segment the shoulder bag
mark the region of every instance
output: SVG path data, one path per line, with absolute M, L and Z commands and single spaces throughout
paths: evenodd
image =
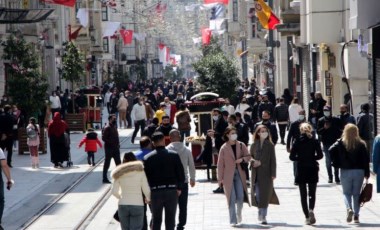
M 372 197 L 373 185 L 370 183 L 367 182 L 363 184 L 359 199 L 359 203 L 361 207 L 363 207 L 365 203 L 370 201 Z

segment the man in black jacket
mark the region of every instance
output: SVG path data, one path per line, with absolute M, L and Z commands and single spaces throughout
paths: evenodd
M 329 179 L 327 183 L 332 183 L 333 175 L 332 171 L 331 158 L 328 149 L 341 137 L 342 131 L 341 123 L 338 117 L 333 117 L 331 111 L 331 107 L 325 106 L 323 109 L 324 116 L 318 120 L 317 127 L 317 132 L 319 136 L 319 140 L 323 143 L 323 151 L 325 155 L 326 165 L 327 170 Z M 340 185 L 339 168 L 334 168 L 335 182 Z
M 117 128 L 117 124 L 116 115 L 112 114 L 108 116 L 109 124 L 103 129 L 102 134 L 102 139 L 104 143 L 105 159 L 103 167 L 103 183 L 112 183 L 108 180 L 107 173 L 110 166 L 111 159 L 113 158 L 116 165 L 117 165 L 121 164 L 120 151 L 120 147 L 119 136 Z
M 262 118 L 263 120 L 262 115 L 264 111 L 268 111 L 272 116 L 274 112 L 274 105 L 268 100 L 268 96 L 266 95 L 262 95 L 262 100 L 259 105 L 258 108 L 258 116 L 261 121 Z
M 374 121 L 374 117 L 372 113 L 370 113 L 370 105 L 367 103 L 365 103 L 361 105 L 361 111 L 358 116 L 357 119 L 357 124 L 359 131 L 359 135 L 366 143 L 368 152 L 369 156 L 371 156 L 372 150 L 372 144 L 374 136 L 373 135 L 373 130 L 374 126 L 373 121 Z
M 323 111 L 324 106 L 326 105 L 326 100 L 323 99 L 322 96 L 321 92 L 316 92 L 315 95 L 315 99 L 309 103 L 309 120 L 315 129 L 317 126 L 317 124 L 320 118 L 321 118 L 324 116 Z
M 270 133 L 272 140 L 272 141 L 275 146 L 278 140 L 278 137 L 277 128 L 275 124 L 270 121 L 271 116 L 269 111 L 263 111 L 262 114 L 262 121 L 255 124 L 254 131 L 260 125 L 265 125 L 268 129 L 270 132 Z
M 280 102 L 277 106 L 276 104 L 274 115 L 274 121 L 276 121 L 278 125 L 280 133 L 281 140 L 281 144 L 285 145 L 285 138 L 286 128 L 288 124 L 289 120 L 288 104 L 285 104 L 284 98 L 280 98 Z
M 305 122 L 306 122 L 305 115 L 305 110 L 301 110 L 300 112 L 299 110 L 299 119 L 291 124 L 289 130 L 287 138 L 286 147 L 287 145 L 287 152 L 290 153 L 291 147 L 296 139 L 300 137 L 300 125 Z M 293 170 L 294 176 L 296 179 L 297 173 L 297 161 L 293 161 Z M 295 182 L 294 183 L 295 185 L 299 185 Z
M 152 136 L 152 141 L 156 149 L 144 157 L 145 163 L 145 171 L 151 191 L 151 201 L 153 220 L 153 230 L 160 230 L 162 221 L 162 212 L 165 208 L 165 228 L 169 230 L 174 230 L 175 226 L 176 208 L 177 210 L 178 197 L 181 193 L 185 180 L 184 169 L 178 154 L 165 149 L 165 142 L 164 135 L 160 132 L 155 132 Z
M 6 105 L 5 104 L 3 113 L 0 116 L 0 146 L 2 149 L 7 151 L 7 163 L 10 168 L 12 168 L 13 167 L 11 163 L 12 162 L 13 146 L 13 140 L 14 136 L 13 131 L 13 126 L 16 120 L 12 114 L 11 113 L 11 107 L 10 105 Z

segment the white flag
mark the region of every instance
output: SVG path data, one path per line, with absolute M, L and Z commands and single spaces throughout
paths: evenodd
M 78 18 L 80 23 L 83 27 L 87 27 L 89 20 L 89 13 L 88 9 L 84 8 L 82 8 L 78 9 L 78 10 L 76 18 Z
M 218 19 L 214 20 L 210 20 L 210 27 L 208 27 L 212 30 L 219 30 L 223 29 L 221 28 L 223 23 L 225 19 Z
M 134 33 L 133 36 L 136 40 L 141 41 L 145 40 L 146 36 L 146 34 L 144 33 Z
M 121 23 L 119 22 L 112 22 L 108 21 L 103 24 L 103 37 L 113 36 L 116 31 L 119 27 Z
M 193 39 L 193 43 L 196 44 L 201 42 L 201 37 L 197 37 L 199 38 L 191 38 Z

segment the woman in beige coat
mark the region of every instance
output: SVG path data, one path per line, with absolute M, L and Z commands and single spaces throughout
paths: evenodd
M 263 224 L 267 224 L 266 217 L 269 203 L 274 204 L 279 204 L 278 199 L 274 191 L 273 185 L 273 181 L 276 177 L 276 160 L 274 144 L 272 143 L 268 128 L 264 125 L 259 125 L 256 129 L 253 137 L 255 142 L 251 145 L 250 152 L 252 157 L 251 164 L 252 168 L 251 185 L 251 198 L 253 206 L 258 207 L 259 211 L 258 216 L 259 221 Z
M 241 167 L 240 163 L 245 162 L 250 162 L 251 157 L 245 144 L 241 142 L 237 141 L 237 133 L 235 127 L 228 127 L 225 132 L 223 137 L 227 142 L 222 146 L 220 150 L 219 155 L 217 166 L 218 172 L 218 180 L 219 186 L 223 185 L 229 209 L 230 223 L 233 227 L 242 222 L 242 213 L 243 202 L 249 203 L 246 181 L 246 175 L 244 171 Z M 237 204 L 237 210 L 235 209 Z

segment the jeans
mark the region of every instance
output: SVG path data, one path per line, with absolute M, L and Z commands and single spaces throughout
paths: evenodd
M 186 131 L 180 131 L 181 139 L 180 141 L 183 142 L 185 137 L 186 135 L 186 137 L 190 136 L 190 130 Z M 190 143 L 186 143 L 186 146 L 190 145 L 188 144 Z
M 259 214 L 258 212 L 259 217 L 264 217 L 264 219 L 267 215 L 268 207 L 264 208 L 258 208 L 259 210 Z M 256 200 L 258 204 L 260 201 L 260 193 L 259 186 L 257 183 L 255 186 Z
M 118 208 L 118 213 L 122 230 L 141 230 L 143 226 L 144 207 L 143 206 L 129 205 L 119 205 Z
M 341 169 L 341 182 L 343 190 L 345 204 L 347 209 L 352 209 L 353 207 L 354 214 L 355 216 L 359 216 L 360 207 L 359 202 L 359 198 L 364 178 L 364 170 L 360 169 Z
M 178 198 L 179 216 L 179 222 L 177 225 L 177 230 L 183 230 L 185 225 L 186 225 L 187 219 L 187 213 L 188 195 L 188 183 L 185 183 L 181 192 L 181 194 Z
M 103 180 L 108 180 L 107 175 L 108 170 L 110 166 L 111 159 L 113 158 L 116 165 L 117 165 L 121 164 L 120 151 L 118 148 L 113 148 L 105 147 L 105 159 L 103 167 Z
M 165 230 L 174 230 L 175 226 L 176 208 L 177 208 L 178 200 L 177 189 L 161 189 L 157 190 L 151 190 L 151 204 L 153 221 L 153 225 L 152 230 L 161 230 L 162 216 L 163 209 L 165 209 Z
M 135 121 L 135 128 L 132 136 L 131 141 L 134 142 L 136 136 L 141 126 L 141 130 L 140 134 L 142 135 L 143 132 L 145 128 L 145 120 L 143 119 L 141 120 Z
M 333 168 L 330 154 L 328 150 L 331 147 L 329 146 L 323 145 L 323 150 L 325 157 L 326 167 L 329 179 L 330 180 L 332 180 L 333 176 L 332 172 L 332 168 Z M 339 181 L 339 168 L 335 168 L 334 166 L 334 170 L 335 180 L 336 182 Z
M 285 138 L 286 128 L 287 128 L 287 124 L 278 124 L 279 128 L 280 138 L 281 136 L 281 142 L 283 143 Z
M 309 191 L 307 193 L 307 184 L 305 183 L 300 183 L 299 186 L 301 201 L 302 209 L 306 218 L 309 218 L 309 210 L 314 210 L 316 198 L 316 193 L 317 183 L 308 183 L 308 187 Z M 307 198 L 309 198 L 309 206 L 308 203 Z
M 244 199 L 244 191 L 242 181 L 240 177 L 239 172 L 237 168 L 235 168 L 232 187 L 231 192 L 229 206 L 230 224 L 236 224 L 237 222 L 237 215 L 240 216 L 242 211 Z M 237 210 L 236 212 L 236 208 L 235 203 L 237 206 Z

